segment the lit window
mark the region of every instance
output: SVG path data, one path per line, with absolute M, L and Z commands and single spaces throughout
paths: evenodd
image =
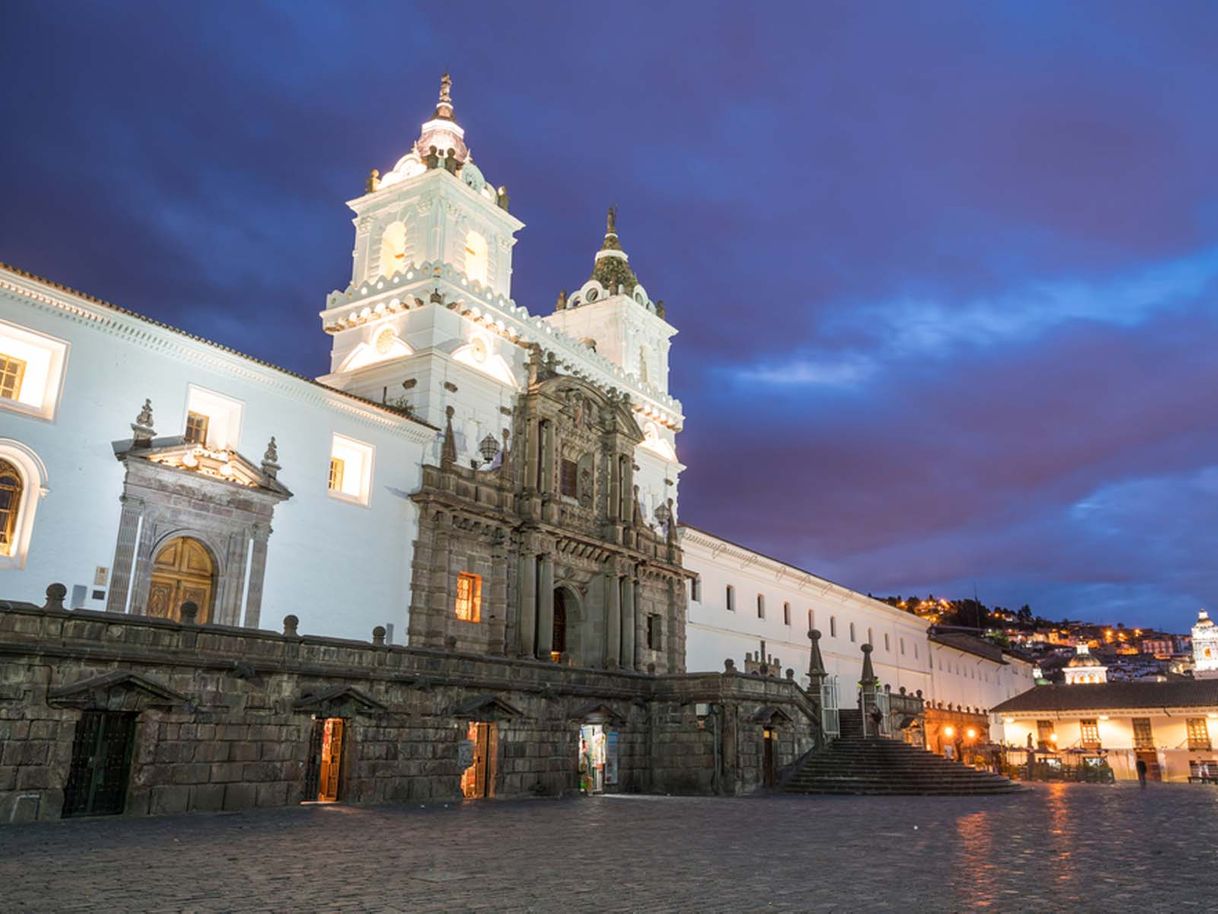
M 374 448 L 370 445 L 335 433 L 332 439 L 328 491 L 334 497 L 364 505 L 370 501 L 374 456 Z
M 465 273 L 468 279 L 483 284 L 487 283 L 488 267 L 488 249 L 486 239 L 478 232 L 470 231 L 466 237 L 464 250 L 465 258 Z
M 207 434 L 209 419 L 206 415 L 195 412 L 188 412 L 186 421 L 185 438 L 188 442 L 199 444 L 205 444 L 207 440 Z
M 22 413 L 44 419 L 53 419 L 59 401 L 68 347 L 65 342 L 0 320 L 0 408 Z
M 734 586 L 730 585 L 727 585 L 726 590 L 726 609 L 730 611 L 735 611 L 735 597 Z
M 1097 719 L 1081 719 L 1080 724 L 1081 744 L 1086 747 L 1094 747 L 1099 746 L 1100 742 Z
M 1211 749 L 1211 742 L 1205 718 L 1188 718 L 1187 723 L 1187 740 L 1189 749 L 1200 749 L 1207 750 Z
M 463 572 L 458 574 L 456 598 L 456 616 L 458 620 L 476 623 L 480 621 L 480 615 L 482 580 L 480 575 Z
M 187 439 L 217 450 L 234 450 L 238 447 L 243 413 L 243 403 L 222 394 L 190 384 L 188 390 L 186 433 Z M 201 425 L 203 434 L 201 439 L 191 438 L 191 416 L 197 417 L 195 421 L 196 428 Z
M 36 454 L 20 442 L 0 438 L 0 569 L 24 567 L 31 541 L 35 512 L 39 500 L 46 491 L 47 479 L 45 467 Z
M 4 460 L 0 460 L 0 555 L 7 557 L 12 555 L 15 543 L 17 524 L 24 493 L 24 482 L 16 466 Z
M 0 353 L 0 398 L 12 400 L 18 400 L 26 367 L 26 361 Z
M 790 627 L 791 623 L 791 608 L 789 602 L 784 602 L 783 608 L 784 624 Z
M 1149 718 L 1134 718 L 1132 721 L 1135 749 L 1142 750 L 1153 750 L 1155 747 L 1151 722 Z

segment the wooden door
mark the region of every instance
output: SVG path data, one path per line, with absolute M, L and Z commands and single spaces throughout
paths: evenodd
M 473 744 L 473 758 L 471 763 L 462 774 L 461 783 L 462 794 L 467 798 L 488 798 L 494 796 L 495 791 L 497 744 L 497 724 L 482 722 L 470 722 L 466 737 Z
M 193 601 L 200 609 L 196 620 L 201 623 L 210 621 L 215 583 L 215 565 L 207 549 L 197 540 L 187 537 L 178 537 L 168 542 L 156 555 L 153 566 L 147 608 L 148 615 L 166 618 L 179 619 L 181 604 Z
M 340 718 L 330 718 L 325 720 L 322 742 L 318 800 L 322 802 L 332 802 L 337 801 L 339 793 L 345 730 L 345 721 Z
M 776 779 L 774 746 L 774 731 L 768 728 L 763 731 L 763 786 L 773 787 Z
M 119 712 L 85 711 L 77 723 L 68 780 L 65 787 L 62 817 L 121 814 L 124 810 L 128 786 L 135 728 L 135 714 Z

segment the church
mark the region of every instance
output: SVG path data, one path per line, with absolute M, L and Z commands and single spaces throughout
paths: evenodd
M 838 679 L 852 688 L 869 645 L 880 682 L 942 711 L 977 715 L 1032 685 L 1030 667 L 1011 657 L 930 635 L 916 617 L 679 521 L 681 403 L 669 393 L 669 350 L 677 329 L 634 271 L 612 208 L 585 281 L 541 315 L 511 299 L 512 252 L 523 223 L 511 212 L 509 195 L 476 165 L 445 75 L 434 110 L 407 151 L 352 200 L 354 239 L 350 282 L 325 296 L 318 329 L 332 339 L 329 371 L 307 378 L 11 266 L 0 266 L 0 646 L 17 659 L 0 683 L 0 729 L 44 734 L 0 792 L 0 821 L 92 812 L 98 773 L 78 772 L 90 740 L 127 758 L 120 811 L 163 812 L 342 798 L 355 802 L 609 789 L 739 792 L 767 783 L 813 744 Z M 429 763 L 405 761 L 401 746 L 414 744 Z

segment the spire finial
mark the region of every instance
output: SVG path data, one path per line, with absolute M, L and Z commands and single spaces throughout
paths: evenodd
M 440 89 L 438 101 L 435 114 L 435 117 L 452 118 L 453 110 L 451 95 L 452 78 L 447 71 L 442 76 L 440 82 Z
M 616 222 L 617 210 L 616 206 L 609 206 L 607 214 L 607 234 L 616 234 Z

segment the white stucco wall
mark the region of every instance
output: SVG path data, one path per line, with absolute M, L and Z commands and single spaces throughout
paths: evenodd
M 19 441 L 35 452 L 47 468 L 47 491 L 38 506 L 25 568 L 0 570 L 0 598 L 41 602 L 47 584 L 83 585 L 91 596 L 96 568 L 113 566 L 124 468 L 114 457 L 112 441 L 131 438 L 130 426 L 146 397 L 153 402 L 155 427 L 159 436 L 181 435 L 184 429 L 188 385 L 194 384 L 238 401 L 243 407 L 237 451 L 257 466 L 272 434 L 277 438 L 281 467 L 279 478 L 294 496 L 277 507 L 269 544 L 262 613 L 262 627 L 277 628 L 284 614 L 297 614 L 302 632 L 368 639 L 375 624 L 393 624 L 398 644 L 404 639 L 410 596 L 410 547 L 415 537 L 415 509 L 407 496 L 419 486 L 421 458 L 435 436 L 434 431 L 221 349 L 10 272 L 0 270 L 0 318 L 69 342 L 62 396 L 53 422 L 0 409 L 0 437 Z M 337 500 L 326 491 L 332 434 L 338 433 L 375 447 L 371 496 L 367 507 Z M 105 600 L 86 599 L 81 608 L 105 609 Z

